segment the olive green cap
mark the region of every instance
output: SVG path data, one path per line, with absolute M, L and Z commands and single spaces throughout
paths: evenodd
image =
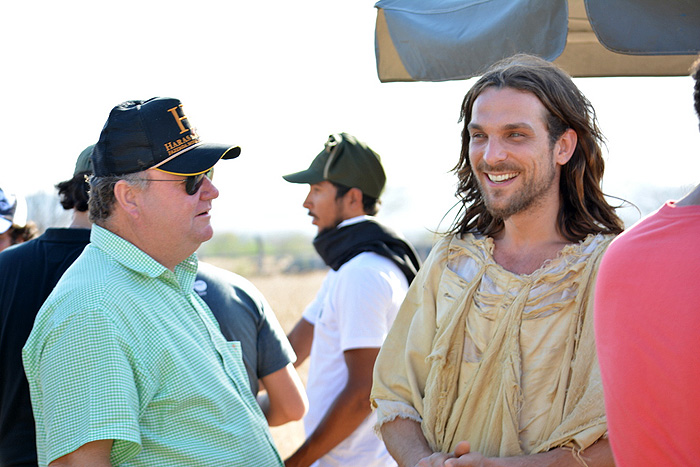
M 346 133 L 330 135 L 323 151 L 315 157 L 308 169 L 298 172 L 282 176 L 285 180 L 294 183 L 301 183 L 314 184 L 325 180 L 353 188 L 358 188 L 366 195 L 378 199 L 382 192 L 386 182 L 386 178 L 379 155 L 364 143 L 359 141 L 353 136 Z
M 73 176 L 77 175 L 80 173 L 87 172 L 91 174 L 93 173 L 91 158 L 92 151 L 95 145 L 93 144 L 84 149 L 80 154 L 76 162 L 74 171 Z

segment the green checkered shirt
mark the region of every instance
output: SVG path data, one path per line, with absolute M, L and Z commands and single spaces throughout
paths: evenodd
M 211 312 L 192 289 L 198 264 L 195 255 L 180 263 L 173 273 L 127 241 L 98 226 L 93 226 L 90 245 L 67 271 L 38 314 L 33 330 L 23 350 L 23 355 L 37 427 L 37 444 L 40 465 L 45 465 L 91 441 L 113 439 L 111 461 L 113 465 L 143 466 L 281 466 L 282 462 L 275 448 L 264 417 L 250 391 L 239 344 L 225 341 Z

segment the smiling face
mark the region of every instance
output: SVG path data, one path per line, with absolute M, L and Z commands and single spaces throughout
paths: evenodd
M 559 189 L 560 166 L 569 160 L 568 140 L 563 142 L 566 148 L 562 147 L 562 138 L 553 145 L 550 144 L 546 120 L 547 110 L 534 94 L 509 88 L 488 87 L 477 97 L 472 108 L 471 120 L 468 124 L 469 139 L 469 160 L 487 209 L 495 217 L 504 219 L 546 203 L 559 203 Z M 570 138 L 574 130 L 567 130 L 565 138 Z

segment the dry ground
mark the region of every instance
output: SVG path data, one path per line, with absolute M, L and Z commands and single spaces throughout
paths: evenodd
M 302 274 L 249 277 L 247 278 L 260 290 L 269 302 L 285 332 L 289 332 L 300 318 L 305 307 L 314 297 L 320 287 L 326 271 L 316 271 Z M 304 433 L 302 421 L 289 423 L 280 427 L 271 428 L 272 435 L 283 459 L 292 454 L 304 440 Z M 297 370 L 305 384 L 308 368 L 308 361 Z

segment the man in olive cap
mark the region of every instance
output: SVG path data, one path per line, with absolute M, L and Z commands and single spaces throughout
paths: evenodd
M 0 277 L 4 278 L 0 284 L 0 328 L 12 331 L 0 333 L 0 466 L 37 465 L 35 426 L 30 399 L 29 389 L 22 365 L 22 348 L 30 333 L 37 313 L 65 270 L 73 263 L 89 242 L 91 224 L 88 218 L 88 185 L 85 177 L 92 173 L 90 156 L 94 144 L 81 151 L 76 163 L 73 177 L 56 185 L 62 206 L 74 214 L 69 228 L 49 228 L 38 238 L 2 252 L 0 256 Z
M 241 356 L 240 342 L 226 342 L 210 310 L 193 289 L 198 264 L 195 252 L 201 243 L 211 238 L 210 210 L 219 190 L 211 182 L 212 169 L 219 160 L 237 157 L 241 148 L 202 142 L 185 114 L 179 99 L 155 98 L 144 101 L 127 101 L 113 108 L 92 153 L 94 173 L 90 180 L 89 216 L 93 224 L 89 245 L 63 276 L 40 311 L 22 354 L 36 420 L 38 464 L 109 466 L 197 465 L 202 466 L 243 465 L 280 466 L 281 462 L 263 414 L 251 392 Z
M 303 204 L 319 230 L 313 245 L 330 269 L 322 287 L 288 337 L 297 355 L 297 367 L 310 355 L 310 365 L 307 386 L 310 410 L 304 420 L 307 440 L 286 462 L 286 466 L 352 466 L 382 466 L 395 465 L 382 443 L 372 431 L 374 422 L 368 401 L 375 358 L 394 319 L 408 287 L 419 267 L 419 260 L 412 246 L 401 236 L 381 224 L 373 216 L 378 212 L 378 201 L 385 184 L 385 175 L 379 156 L 366 145 L 347 133 L 330 135 L 323 151 L 315 158 L 307 170 L 284 176 L 288 182 L 310 184 L 310 191 Z

